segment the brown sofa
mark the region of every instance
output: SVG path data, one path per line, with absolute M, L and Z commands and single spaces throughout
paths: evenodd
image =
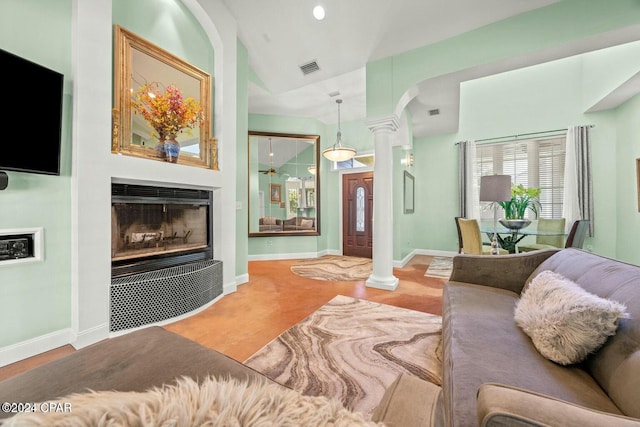
M 283 221 L 283 227 L 284 231 L 294 231 L 298 230 L 310 231 L 315 229 L 315 217 L 294 217 Z
M 403 415 L 402 426 L 443 425 L 459 427 L 474 426 L 640 426 L 640 267 L 589 253 L 578 249 L 547 249 L 520 254 L 496 256 L 460 255 L 454 257 L 452 277 L 445 285 L 443 299 L 443 383 L 441 391 L 420 380 L 404 376 L 398 379 L 385 395 L 386 408 L 378 409 Z M 514 310 L 524 286 L 535 276 L 543 270 L 551 270 L 576 283 L 590 293 L 625 304 L 629 318 L 619 320 L 617 332 L 600 349 L 589 355 L 586 361 L 571 365 L 556 364 L 540 354 L 530 339 L 514 321 Z M 404 405 L 405 411 L 397 411 L 394 406 Z M 407 407 L 420 408 L 420 411 L 409 412 Z
M 259 231 L 261 232 L 270 231 L 274 232 L 283 231 L 283 220 L 272 217 L 263 217 L 259 219 Z

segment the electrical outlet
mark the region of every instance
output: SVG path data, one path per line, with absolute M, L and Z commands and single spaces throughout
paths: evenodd
M 587 245 L 586 245 L 585 249 L 589 252 L 593 252 L 593 245 L 589 244 Z

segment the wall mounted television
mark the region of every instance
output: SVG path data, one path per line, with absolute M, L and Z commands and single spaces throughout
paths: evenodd
M 11 145 L 11 149 L 4 151 L 0 158 L 0 171 L 12 171 L 54 175 L 60 175 L 61 136 L 64 75 L 9 52 L 0 49 L 0 80 L 3 86 L 1 91 L 4 108 L 3 126 L 5 130 L 2 143 L 6 147 Z

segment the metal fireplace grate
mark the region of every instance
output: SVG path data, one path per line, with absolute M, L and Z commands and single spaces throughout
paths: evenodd
M 215 260 L 208 260 L 122 277 L 112 278 L 110 289 L 110 331 L 112 332 L 139 327 L 172 318 L 189 312 L 201 307 L 223 293 L 222 262 Z

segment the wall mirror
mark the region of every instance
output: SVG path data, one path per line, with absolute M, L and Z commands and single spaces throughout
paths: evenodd
M 403 177 L 403 200 L 404 212 L 405 214 L 414 213 L 415 194 L 414 183 L 414 178 L 412 174 L 405 170 Z
M 249 192 L 249 237 L 274 236 L 304 236 L 320 234 L 320 202 L 319 157 L 320 137 L 316 135 L 305 135 L 259 132 L 250 131 L 248 136 L 249 152 Z
M 116 24 L 114 28 L 114 95 L 112 152 L 166 161 L 165 153 L 160 150 L 158 134 L 145 118 L 134 111 L 131 106 L 132 95 L 141 87 L 147 84 L 154 84 L 160 90 L 164 92 L 168 86 L 173 85 L 179 89 L 184 99 L 191 97 L 202 106 L 203 120 L 189 132 L 183 131 L 175 136 L 180 148 L 176 163 L 217 169 L 217 149 L 215 139 L 210 137 L 211 99 L 211 75 Z

